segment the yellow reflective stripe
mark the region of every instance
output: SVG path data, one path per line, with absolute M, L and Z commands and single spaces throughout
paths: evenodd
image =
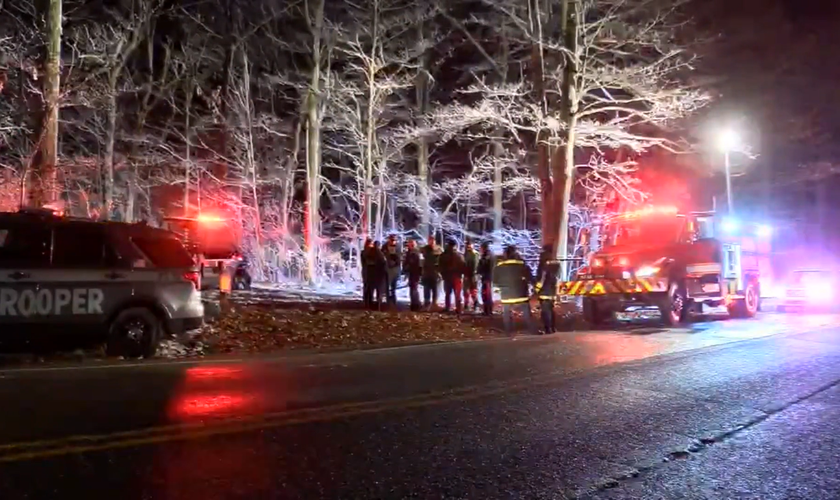
M 507 260 L 503 260 L 496 263 L 497 266 L 512 264 L 524 264 L 524 261 L 515 259 L 511 259 Z
M 501 302 L 503 304 L 508 304 L 523 303 L 528 301 L 529 300 L 526 296 L 526 298 L 505 299 L 502 299 Z
M 648 279 L 642 278 L 641 277 L 640 281 L 646 292 L 650 292 L 653 291 L 653 287 Z
M 601 282 L 597 282 L 590 290 L 589 293 L 592 294 L 605 294 L 606 292 L 604 286 Z
M 537 297 L 541 300 L 554 300 L 555 297 L 553 296 L 544 295 L 540 295 Z
M 569 295 L 576 295 L 583 282 L 579 281 L 573 282 L 573 285 L 568 294 Z

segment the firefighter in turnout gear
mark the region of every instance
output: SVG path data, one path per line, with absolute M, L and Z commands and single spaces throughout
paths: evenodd
M 455 307 L 456 312 L 460 314 L 462 311 L 462 297 L 461 297 L 465 264 L 463 256 L 458 252 L 455 240 L 448 240 L 446 248 L 439 259 L 440 270 L 444 285 L 444 295 L 445 311 L 450 312 L 452 296 L 454 293 Z
M 493 274 L 496 260 L 489 247 L 489 243 L 483 242 L 481 245 L 481 255 L 477 267 L 477 273 L 480 277 L 481 283 L 481 293 L 483 312 L 484 315 L 488 316 L 492 315 L 493 309 Z
M 439 272 L 439 260 L 442 252 L 439 246 L 437 246 L 434 236 L 429 236 L 427 245 L 423 247 L 421 253 L 423 258 L 422 265 L 422 284 L 424 291 L 424 306 L 428 309 L 433 305 L 437 306 L 438 296 L 438 290 L 440 277 Z
M 464 297 L 464 307 L 467 311 L 470 306 L 470 299 L 472 300 L 473 310 L 478 311 L 478 295 L 477 272 L 479 257 L 477 253 L 474 249 L 471 240 L 467 239 L 465 244 L 464 261 L 465 265 L 464 270 L 463 293 Z
M 541 254 L 536 275 L 536 283 L 535 287 L 540 303 L 541 316 L 545 333 L 555 333 L 555 323 L 554 304 L 557 291 L 558 275 L 560 271 L 560 261 L 556 260 L 554 251 L 552 245 L 545 245 Z
M 421 304 L 419 292 L 419 286 L 422 274 L 422 266 L 420 254 L 416 247 L 416 242 L 413 240 L 408 240 L 406 250 L 403 259 L 402 271 L 407 276 L 410 299 L 410 307 L 411 311 L 419 311 Z
M 527 324 L 528 329 L 532 332 L 536 332 L 532 319 L 529 301 L 530 294 L 529 289 L 533 281 L 533 277 L 529 268 L 517 251 L 514 245 L 507 247 L 501 260 L 496 264 L 493 278 L 495 285 L 499 288 L 503 307 L 503 319 L 506 332 L 511 333 L 513 329 L 512 308 L 519 308 Z
M 396 236 L 392 234 L 388 238 L 383 248 L 383 251 L 386 262 L 386 283 L 385 281 L 387 302 L 391 306 L 395 308 L 397 304 L 396 291 L 398 282 L 400 275 L 401 260 L 400 251 L 397 245 Z

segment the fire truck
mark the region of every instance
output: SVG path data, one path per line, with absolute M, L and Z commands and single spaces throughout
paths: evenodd
M 195 217 L 167 217 L 163 219 L 165 228 L 178 234 L 200 267 L 201 285 L 203 289 L 212 288 L 250 289 L 251 278 L 247 268 L 247 262 L 240 250 L 241 235 L 234 221 L 217 215 L 202 214 Z M 229 279 L 228 285 L 222 282 Z
M 629 320 L 659 318 L 667 326 L 675 325 L 687 320 L 692 311 L 701 312 L 706 308 L 725 308 L 731 317 L 754 317 L 760 308 L 761 294 L 761 278 L 771 276 L 770 243 L 773 228 L 759 224 L 748 224 L 710 212 L 681 213 L 674 207 L 648 207 L 609 218 L 599 229 L 601 247 L 590 255 L 587 263 L 572 281 L 562 283 L 558 295 L 582 296 L 584 317 L 591 324 L 598 325 L 610 319 Z

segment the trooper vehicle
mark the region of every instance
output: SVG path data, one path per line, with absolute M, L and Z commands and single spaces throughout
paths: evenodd
M 0 337 L 65 336 L 72 333 L 97 336 L 106 341 L 108 354 L 129 357 L 153 357 L 164 334 L 176 334 L 199 327 L 203 322 L 204 310 L 199 291 L 199 274 L 195 263 L 174 233 L 142 224 L 103 222 L 59 216 L 48 210 L 23 210 L 17 213 L 0 213 Z
M 731 317 L 753 317 L 759 309 L 761 294 L 760 277 L 768 277 L 771 272 L 769 253 L 771 228 L 758 224 L 741 224 L 736 219 L 721 217 L 713 212 L 680 213 L 675 207 L 647 207 L 640 210 L 624 213 L 614 217 L 604 226 L 605 240 L 602 248 L 591 256 L 587 265 L 574 280 L 562 284 L 558 294 L 583 296 L 584 319 L 593 324 L 599 324 L 613 317 L 620 320 L 630 320 L 659 318 L 664 325 L 672 326 L 686 320 L 691 312 L 703 312 L 704 308 L 725 308 Z

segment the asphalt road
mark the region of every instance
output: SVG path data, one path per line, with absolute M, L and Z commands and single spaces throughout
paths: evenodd
M 242 498 L 755 498 L 840 498 L 840 419 L 840 320 L 832 316 L 765 315 L 762 320 L 711 322 L 673 330 L 646 329 L 571 334 L 325 355 L 300 355 L 280 359 L 47 368 L 3 371 L 0 379 L 0 498 L 215 499 Z

